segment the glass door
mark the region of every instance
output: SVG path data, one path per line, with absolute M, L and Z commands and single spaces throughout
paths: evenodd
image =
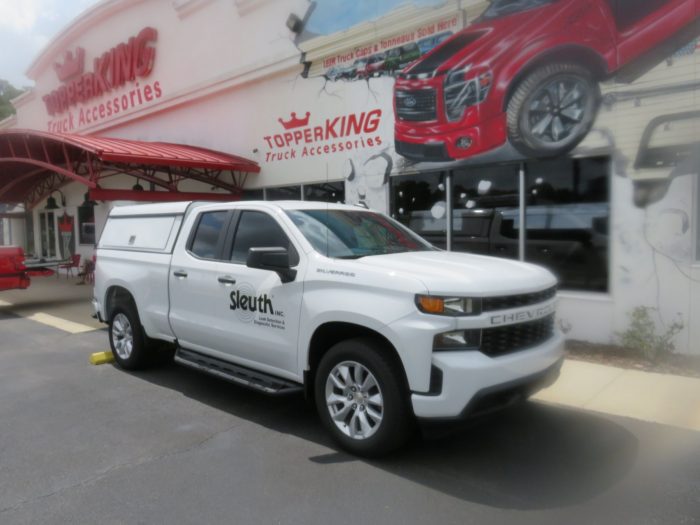
M 54 211 L 46 211 L 39 214 L 41 246 L 41 257 L 46 259 L 51 258 L 55 258 L 57 254 L 56 247 L 56 229 Z

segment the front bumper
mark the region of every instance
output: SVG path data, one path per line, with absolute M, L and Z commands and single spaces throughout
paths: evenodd
M 397 153 L 412 160 L 428 162 L 433 161 L 446 161 L 471 157 L 494 149 L 506 143 L 505 115 L 500 115 L 475 126 L 452 129 L 448 131 L 431 126 L 415 126 L 405 122 L 397 122 L 395 126 L 395 146 Z M 459 140 L 467 137 L 471 144 L 466 148 L 461 148 L 457 146 Z
M 554 336 L 537 347 L 495 358 L 491 358 L 477 351 L 433 353 L 432 365 L 437 371 L 433 374 L 434 380 L 429 393 L 412 393 L 412 402 L 414 413 L 419 419 L 442 420 L 462 419 L 508 405 L 517 399 L 523 399 L 554 382 L 558 376 L 564 353 L 563 349 L 564 341 L 562 334 L 556 332 Z

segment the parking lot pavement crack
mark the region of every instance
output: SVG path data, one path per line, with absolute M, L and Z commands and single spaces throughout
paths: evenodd
M 65 486 L 59 487 L 52 491 L 44 494 L 27 498 L 13 504 L 0 509 L 0 515 L 13 511 L 19 510 L 26 505 L 49 498 L 61 493 L 75 489 L 93 485 L 109 477 L 119 471 L 145 465 L 192 452 L 193 451 L 204 446 L 219 436 L 235 430 L 236 428 L 246 424 L 245 420 L 236 422 L 236 423 L 215 432 L 183 448 L 163 453 L 155 456 L 145 457 L 135 461 L 127 462 L 114 465 L 88 478 Z

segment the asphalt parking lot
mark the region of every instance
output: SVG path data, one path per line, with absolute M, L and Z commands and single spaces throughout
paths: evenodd
M 87 361 L 90 353 L 108 348 L 104 330 L 73 334 L 0 310 L 0 523 L 280 523 L 284 524 L 437 523 L 700 523 L 700 433 L 532 402 L 480 425 L 438 438 L 418 439 L 400 454 L 377 462 L 358 459 L 338 451 L 324 433 L 311 407 L 300 397 L 270 398 L 175 365 L 136 374 L 124 372 L 112 365 L 91 366 Z

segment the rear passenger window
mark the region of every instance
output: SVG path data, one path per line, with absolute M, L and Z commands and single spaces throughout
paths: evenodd
M 218 211 L 214 212 L 206 212 L 201 215 L 197 228 L 191 243 L 190 250 L 193 254 L 201 258 L 213 259 L 217 257 L 217 251 L 222 234 L 228 212 L 224 211 Z
M 282 247 L 290 250 L 290 258 L 295 265 L 296 253 L 287 236 L 277 222 L 272 217 L 265 213 L 254 211 L 244 211 L 241 215 L 236 232 L 232 250 L 231 259 L 232 262 L 245 264 L 247 259 L 249 249 L 255 247 Z

